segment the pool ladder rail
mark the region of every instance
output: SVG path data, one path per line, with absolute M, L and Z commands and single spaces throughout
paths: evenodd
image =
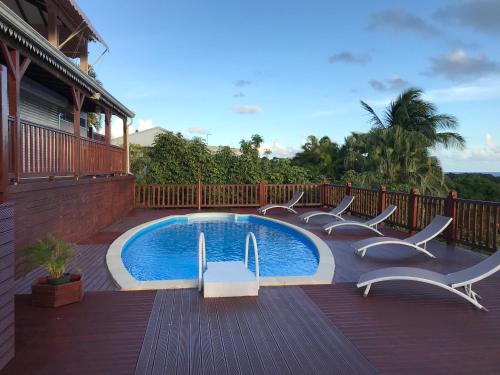
M 198 290 L 203 292 L 205 298 L 220 297 L 257 296 L 259 289 L 259 261 L 257 241 L 253 232 L 248 233 L 245 240 L 245 251 L 244 262 L 238 261 L 206 262 L 206 255 L 205 234 L 201 232 L 198 239 L 199 274 L 198 281 Z M 248 269 L 248 260 L 250 240 L 252 240 L 254 250 L 255 264 L 255 274 Z

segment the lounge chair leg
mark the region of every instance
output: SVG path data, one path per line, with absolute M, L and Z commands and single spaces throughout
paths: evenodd
M 369 283 L 365 289 L 364 293 L 363 294 L 364 297 L 367 297 L 371 287 L 371 283 L 370 285 Z
M 426 250 L 425 245 L 424 243 L 424 247 L 417 246 L 413 246 L 416 250 L 425 254 L 432 258 L 436 258 L 437 257 L 433 255 L 433 254 Z
M 363 249 L 359 249 L 355 250 L 355 253 L 361 257 L 362 258 L 364 257 L 367 250 L 367 248 L 361 248 Z

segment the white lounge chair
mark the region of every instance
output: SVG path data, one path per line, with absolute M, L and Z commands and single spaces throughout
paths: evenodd
M 368 295 L 372 284 L 385 281 L 396 280 L 408 280 L 426 283 L 438 286 L 458 295 L 471 303 L 480 309 L 488 310 L 477 301 L 482 298 L 477 293 L 472 290 L 472 284 L 477 282 L 495 273 L 500 270 L 500 250 L 497 250 L 494 254 L 483 260 L 477 264 L 464 270 L 452 273 L 446 275 L 424 269 L 405 267 L 394 267 L 375 270 L 362 275 L 357 284 L 358 288 L 366 287 L 364 292 L 364 296 Z
M 311 211 L 304 213 L 299 218 L 307 223 L 312 217 L 325 215 L 334 217 L 340 220 L 345 220 L 341 216 L 342 213 L 346 211 L 353 201 L 354 197 L 349 195 L 344 197 L 340 203 L 334 208 L 330 211 L 327 212 L 323 211 Z
M 451 222 L 452 218 L 438 215 L 423 229 L 416 234 L 405 239 L 401 239 L 390 237 L 373 237 L 361 240 L 353 244 L 356 253 L 363 258 L 369 248 L 382 245 L 403 245 L 412 247 L 421 252 L 435 259 L 435 256 L 426 250 L 426 244 L 441 233 Z
M 377 216 L 371 219 L 364 222 L 360 222 L 351 220 L 345 220 L 335 221 L 331 223 L 326 224 L 323 228 L 328 234 L 331 234 L 332 230 L 344 226 L 356 226 L 365 228 L 373 231 L 381 235 L 384 235 L 378 230 L 377 226 L 388 218 L 398 207 L 394 205 L 389 205 L 384 211 Z
M 283 204 L 269 204 L 258 208 L 258 212 L 263 214 L 264 216 L 268 210 L 276 208 L 282 208 L 294 213 L 297 214 L 297 213 L 293 208 L 300 200 L 302 197 L 304 193 L 303 191 L 298 191 L 294 193 L 292 197 L 287 203 Z

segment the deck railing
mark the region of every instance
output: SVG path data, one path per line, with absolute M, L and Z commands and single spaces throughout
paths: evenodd
M 414 233 L 424 227 L 437 215 L 451 216 L 454 220 L 449 227 L 442 236 L 451 244 L 456 242 L 493 252 L 500 246 L 500 202 L 493 202 L 459 199 L 456 192 L 451 191 L 447 197 L 420 195 L 417 189 L 411 189 L 409 193 L 388 191 L 383 187 L 376 189 L 355 188 L 350 185 L 318 184 L 231 184 L 225 185 L 203 184 L 199 180 L 196 184 L 135 185 L 135 208 L 198 208 L 258 207 L 270 203 L 286 203 L 296 191 L 304 191 L 304 196 L 297 206 L 336 206 L 345 195 L 352 195 L 356 197 L 349 211 L 357 215 L 369 218 L 376 216 L 392 203 L 398 207 L 387 223 Z
M 23 120 L 20 121 L 20 129 L 16 131 L 16 122 L 14 117 L 9 117 L 9 173 L 12 179 L 17 180 L 29 178 L 44 177 L 95 175 L 121 173 L 126 171 L 124 163 L 124 149 L 95 140 L 78 136 L 55 128 Z

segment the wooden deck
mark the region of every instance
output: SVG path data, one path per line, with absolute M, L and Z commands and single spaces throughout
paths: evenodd
M 81 268 L 85 275 L 86 295 L 82 303 L 53 310 L 30 307 L 27 294 L 16 298 L 16 357 L 0 374 L 65 373 L 80 374 L 156 374 L 239 373 L 243 374 L 280 373 L 302 374 L 343 373 L 367 374 L 376 372 L 397 374 L 478 373 L 500 373 L 500 362 L 496 353 L 500 343 L 500 296 L 498 292 L 499 275 L 479 283 L 478 290 L 489 313 L 476 310 L 457 297 L 441 289 L 408 283 L 395 283 L 374 286 L 369 297 L 363 298 L 354 284 L 360 274 L 368 270 L 389 265 L 411 265 L 448 273 L 463 268 L 482 260 L 482 255 L 434 241 L 429 248 L 439 259 L 433 260 L 406 249 L 395 248 L 369 253 L 365 259 L 354 256 L 350 247 L 352 241 L 369 236 L 370 232 L 344 230 L 331 237 L 319 232 L 321 221 L 305 226 L 323 238 L 331 248 L 336 260 L 335 285 L 318 286 L 261 288 L 259 298 L 246 298 L 205 300 L 194 290 L 146 292 L 119 292 L 107 272 L 104 259 L 108 244 L 125 231 L 137 225 L 169 214 L 190 212 L 186 210 L 135 210 L 126 218 L 77 245 L 79 256 L 72 266 Z M 40 270 L 36 270 L 16 282 L 18 293 L 29 293 L 29 285 Z M 280 213 L 274 217 L 297 223 L 296 217 Z M 386 228 L 386 233 L 404 235 Z M 253 210 L 231 210 L 235 212 L 253 212 Z

